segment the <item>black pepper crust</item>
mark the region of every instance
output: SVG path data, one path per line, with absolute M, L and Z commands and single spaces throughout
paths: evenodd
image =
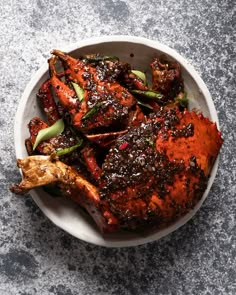
M 203 116 L 186 110 L 186 95 L 179 64 L 156 58 L 151 65 L 152 69 L 153 84 L 150 90 L 144 81 L 131 71 L 131 66 L 120 62 L 115 58 L 107 60 L 98 55 L 92 55 L 80 60 L 76 60 L 57 50 L 53 50 L 55 57 L 49 62 L 51 78 L 43 84 L 37 97 L 44 101 L 43 108 L 47 115 L 50 125 L 60 116 L 66 122 L 66 128 L 60 135 L 39 144 L 36 151 L 42 154 L 50 154 L 56 150 L 72 147 L 78 142 L 78 138 L 83 141 L 83 150 L 75 150 L 68 155 L 60 155 L 60 161 L 74 167 L 74 172 L 68 167 L 62 168 L 66 175 L 57 174 L 58 170 L 51 170 L 57 185 L 65 195 L 73 199 L 87 210 L 98 225 L 102 232 L 110 232 L 120 229 L 135 229 L 164 227 L 191 210 L 202 196 L 207 186 L 207 177 L 222 144 L 222 140 L 216 126 Z M 45 128 L 45 122 L 38 118 L 33 118 L 28 126 L 32 125 L 31 137 L 35 137 L 40 129 Z M 133 90 L 144 92 L 160 92 L 155 102 L 152 96 L 133 96 Z M 66 72 L 58 74 L 54 68 L 54 62 L 59 56 Z M 76 95 L 71 82 L 76 83 L 82 88 L 83 95 Z M 29 155 L 33 153 L 31 138 L 25 141 Z M 57 94 L 59 101 L 57 108 L 53 103 L 52 94 Z M 35 170 L 44 175 L 48 169 L 43 166 Z M 15 186 L 14 191 L 20 194 L 19 186 Z M 58 160 L 54 157 L 50 163 L 56 164 Z M 74 174 L 76 178 L 70 177 L 70 173 Z M 26 189 L 23 185 L 22 190 Z M 179 110 L 174 108 L 178 106 Z
M 162 134 L 163 140 L 168 140 L 170 133 L 173 138 L 178 138 L 182 137 L 187 138 L 194 135 L 194 125 L 190 123 L 182 128 L 177 128 L 180 120 L 175 110 L 167 110 L 161 109 L 156 114 L 151 116 L 148 123 L 143 123 L 139 128 L 130 128 L 129 132 L 118 139 L 115 145 L 109 152 L 102 167 L 101 186 L 102 187 L 100 195 L 103 202 L 108 202 L 112 212 L 120 221 L 122 227 L 132 229 L 148 226 L 152 224 L 162 226 L 167 223 L 172 222 L 194 207 L 201 197 L 207 186 L 207 178 L 204 173 L 198 165 L 195 156 L 190 157 L 188 166 L 182 160 L 178 161 L 170 161 L 164 152 L 159 152 L 156 148 L 156 139 L 158 135 Z M 176 191 L 180 185 L 184 187 L 185 193 L 185 202 L 180 202 L 176 201 Z M 159 200 L 162 200 L 166 207 L 163 215 L 163 209 L 160 204 L 153 205 L 153 195 L 157 195 Z

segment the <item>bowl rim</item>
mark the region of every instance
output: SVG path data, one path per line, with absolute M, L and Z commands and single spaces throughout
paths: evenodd
M 123 241 L 111 240 L 107 241 L 102 234 L 100 239 L 93 238 L 93 240 L 89 239 L 86 235 L 82 237 L 77 235 L 75 231 L 72 230 L 57 218 L 51 214 L 51 210 L 47 209 L 40 200 L 37 191 L 33 189 L 29 192 L 34 201 L 43 213 L 57 226 L 77 238 L 86 242 L 101 246 L 110 247 L 125 247 L 136 246 L 159 240 L 160 239 L 168 235 L 184 225 L 193 217 L 200 208 L 205 200 L 210 190 L 215 178 L 217 172 L 219 161 L 219 156 L 218 156 L 212 169 L 208 182 L 207 188 L 201 199 L 193 209 L 173 224 L 165 228 L 150 235 L 129 240 L 121 240 Z M 200 76 L 189 62 L 177 52 L 168 46 L 163 44 L 158 41 L 149 39 L 142 37 L 122 35 L 108 35 L 110 36 L 95 37 L 82 40 L 71 44 L 65 47 L 62 46 L 62 51 L 69 52 L 88 46 L 111 42 L 127 42 L 137 44 L 139 44 L 153 48 L 155 50 L 161 51 L 167 54 L 179 62 L 193 79 L 204 97 L 208 108 L 210 116 L 216 124 L 219 130 L 219 122 L 216 110 L 210 93 L 206 85 Z M 48 70 L 48 64 L 46 61 L 36 72 L 32 77 L 30 81 L 26 86 L 19 101 L 14 124 L 14 141 L 16 158 L 22 158 L 24 146 L 18 144 L 21 140 L 19 131 L 19 127 L 23 119 L 22 112 L 25 108 L 29 97 L 37 82 Z

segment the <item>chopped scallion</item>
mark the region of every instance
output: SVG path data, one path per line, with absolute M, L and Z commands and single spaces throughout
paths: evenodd
M 101 105 L 101 103 L 97 103 L 94 107 L 89 110 L 82 118 L 82 120 L 84 120 L 90 117 L 95 113 L 96 113 Z
M 131 72 L 134 74 L 143 81 L 144 84 L 147 85 L 147 81 L 145 73 L 137 70 L 132 70 Z
M 150 90 L 145 91 L 139 90 L 130 90 L 131 93 L 144 97 L 158 101 L 160 101 L 163 97 L 164 96 L 160 93 Z
M 75 145 L 72 146 L 64 149 L 58 150 L 56 151 L 56 155 L 58 156 L 62 156 L 72 152 L 82 145 L 83 141 L 81 138 L 80 142 Z
M 98 56 L 94 55 L 96 56 L 82 56 L 81 59 L 84 59 L 91 63 L 96 62 L 104 61 L 109 60 L 119 60 L 119 58 L 115 56 Z
M 188 108 L 188 103 L 187 94 L 186 92 L 181 96 L 177 97 L 177 100 L 180 106 L 184 108 Z
M 144 103 L 140 101 L 137 101 L 137 105 L 138 104 L 147 108 L 153 110 L 153 108 L 150 104 Z
M 63 120 L 64 119 L 58 119 L 54 124 L 47 128 L 40 130 L 37 135 L 35 142 L 33 146 L 33 150 L 35 150 L 35 149 L 38 145 L 40 143 L 43 141 L 50 139 L 58 135 L 64 131 L 65 126 Z
M 82 101 L 84 98 L 84 91 L 77 83 L 71 82 L 74 89 L 79 100 L 80 101 Z

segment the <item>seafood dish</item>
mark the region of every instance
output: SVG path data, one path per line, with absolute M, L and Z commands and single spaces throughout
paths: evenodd
M 93 219 L 102 233 L 109 233 L 121 230 L 139 231 L 165 228 L 186 214 L 195 207 L 205 192 L 210 174 L 223 142 L 221 134 L 215 123 L 211 121 L 198 110 L 188 110 L 188 93 L 186 93 L 180 64 L 163 56 L 158 56 L 150 63 L 151 82 L 147 80 L 145 73 L 132 67 L 129 63 L 120 61 L 118 57 L 90 54 L 75 58 L 59 50 L 52 50 L 52 57 L 48 60 L 49 68 L 49 77 L 40 87 L 37 98 L 45 114 L 45 118 L 33 117 L 28 124 L 30 137 L 24 141 L 29 156 L 16 162 L 22 173 L 22 181 L 9 189 L 16 194 L 24 194 L 36 187 L 41 187 L 52 195 L 71 199 L 82 207 Z

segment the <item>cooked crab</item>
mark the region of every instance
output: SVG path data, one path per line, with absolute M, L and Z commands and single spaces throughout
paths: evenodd
M 153 62 L 151 63 L 152 75 L 152 86 L 153 90 L 157 91 L 163 94 L 162 103 L 164 104 L 171 103 L 179 94 L 184 92 L 184 88 L 183 77 L 182 79 L 180 64 L 176 62 L 171 62 L 167 60 L 167 59 L 163 57 L 164 58 L 155 58 Z
M 122 228 L 129 229 L 139 229 L 145 227 L 152 227 L 159 228 L 167 225 L 185 214 L 195 206 L 205 191 L 212 166 L 217 156 L 223 141 L 220 134 L 215 125 L 202 115 L 187 111 L 181 112 L 176 109 L 161 108 L 158 112 L 152 114 L 149 119 L 138 127 L 131 127 L 126 134 L 119 136 L 115 143 L 110 149 L 100 170 L 96 170 L 97 186 L 93 185 L 75 170 L 52 156 L 31 156 L 17 162 L 23 173 L 23 179 L 21 183 L 12 187 L 12 191 L 19 194 L 24 193 L 37 186 L 41 186 L 50 183 L 58 183 L 65 195 L 77 202 L 86 209 L 93 218 L 102 232 L 111 232 Z M 93 157 L 91 169 L 97 169 Z
M 80 100 L 76 99 L 75 91 L 62 81 L 61 81 L 56 72 L 54 64 L 58 59 L 54 57 L 49 60 L 49 65 L 51 77 L 51 84 L 56 95 L 62 104 L 71 114 L 73 125 L 77 127 L 80 131 L 88 133 L 90 131 L 101 127 L 105 128 L 117 124 L 122 124 L 123 121 L 127 121 L 128 119 L 129 110 L 135 105 L 136 100 L 132 94 L 115 80 L 104 80 L 104 77 L 97 68 L 93 67 L 84 60 L 75 59 L 58 50 L 53 50 L 52 53 L 61 59 L 65 65 L 67 78 L 77 84 L 83 89 L 83 98 Z
M 43 83 L 37 95 L 41 102 L 47 118 L 47 122 L 35 116 L 29 123 L 30 138 L 26 140 L 27 150 L 30 156 L 17 162 L 23 173 L 23 178 L 20 184 L 13 186 L 11 190 L 20 195 L 35 187 L 53 184 L 60 188 L 64 195 L 72 199 L 86 209 L 93 218 L 102 232 L 112 232 L 120 229 L 161 228 L 174 221 L 192 209 L 202 196 L 206 188 L 208 178 L 223 141 L 215 125 L 202 115 L 185 110 L 181 112 L 176 106 L 176 101 L 183 97 L 184 87 L 179 64 L 156 58 L 152 64 L 153 87 L 149 89 L 144 80 L 131 71 L 130 65 L 120 62 L 116 59 L 102 58 L 96 54 L 77 59 L 73 58 L 58 50 L 53 50 L 54 57 L 49 60 L 50 79 Z M 62 132 L 36 144 L 39 133 L 46 130 L 49 126 L 53 127 L 62 117 L 66 126 Z M 54 65 L 60 59 L 65 70 L 58 74 Z M 59 105 L 54 102 L 54 95 L 59 99 Z M 135 97 L 142 99 L 139 102 Z M 146 107 L 150 110 L 144 112 Z

